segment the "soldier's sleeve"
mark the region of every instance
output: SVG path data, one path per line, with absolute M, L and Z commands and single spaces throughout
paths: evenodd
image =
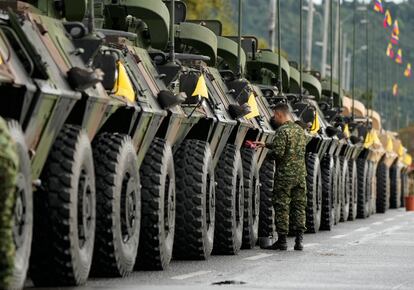
M 266 144 L 266 147 L 271 151 L 267 154 L 271 155 L 269 157 L 273 159 L 278 159 L 280 160 L 285 155 L 287 140 L 287 136 L 285 130 L 277 130 L 274 138 L 272 143 L 270 143 Z

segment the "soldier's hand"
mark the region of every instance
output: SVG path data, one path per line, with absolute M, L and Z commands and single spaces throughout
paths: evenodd
M 255 141 L 251 142 L 257 147 L 255 148 L 262 148 L 266 146 L 267 145 L 263 142 L 259 141 Z

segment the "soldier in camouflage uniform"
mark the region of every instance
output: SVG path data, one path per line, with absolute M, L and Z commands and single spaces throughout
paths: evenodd
M 303 250 L 303 234 L 306 229 L 306 205 L 307 201 L 306 194 L 306 175 L 305 154 L 307 142 L 305 132 L 302 127 L 292 121 L 289 112 L 289 107 L 285 104 L 279 104 L 274 107 L 274 121 L 279 126 L 276 132 L 273 142 L 268 144 L 259 144 L 257 145 L 265 146 L 270 150 L 269 155 L 276 160 L 277 169 L 275 176 L 275 183 L 273 201 L 275 212 L 276 229 L 278 234 L 278 241 L 269 248 L 271 249 L 287 250 L 287 245 L 286 238 L 289 231 L 289 215 L 291 226 L 296 235 L 295 245 L 294 250 Z
M 15 251 L 12 233 L 13 229 L 13 212 L 15 196 L 14 194 L 15 188 L 15 184 L 18 166 L 18 158 L 13 140 L 11 139 L 6 122 L 0 117 L 0 289 L 7 289 L 13 274 L 14 258 Z

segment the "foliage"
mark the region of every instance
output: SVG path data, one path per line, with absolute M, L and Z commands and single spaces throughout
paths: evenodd
M 211 0 L 207 1 L 191 0 L 185 0 L 187 7 L 187 19 L 217 19 L 221 21 L 223 25 L 223 35 L 234 35 L 237 27 L 233 19 L 232 7 L 230 0 Z

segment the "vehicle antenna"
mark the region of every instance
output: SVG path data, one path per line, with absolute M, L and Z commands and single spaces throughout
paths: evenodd
M 281 57 L 281 27 L 280 4 L 280 0 L 277 0 L 277 20 L 278 40 L 278 73 L 279 91 L 279 95 L 283 95 L 283 81 L 282 76 Z
M 170 0 L 170 38 L 169 51 L 169 55 L 170 61 L 174 63 L 175 61 L 175 0 Z
M 243 0 L 239 0 L 238 10 L 238 50 L 237 54 L 238 62 L 238 72 L 237 70 L 238 76 L 241 76 L 242 74 L 241 55 L 241 51 L 242 47 L 241 48 L 242 42 L 242 16 Z

